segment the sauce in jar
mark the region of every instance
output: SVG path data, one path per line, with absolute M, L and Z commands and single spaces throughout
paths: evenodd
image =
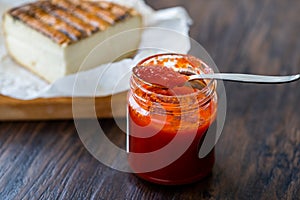
M 175 71 L 171 68 L 161 66 L 157 65 L 150 65 L 148 66 L 138 66 L 134 67 L 133 72 L 137 77 L 151 84 L 155 84 L 162 87 L 167 88 L 171 88 L 183 86 L 187 81 L 187 80 L 184 75 L 181 74 Z
M 212 70 L 204 63 L 198 59 L 189 55 L 173 54 L 158 54 L 145 59 L 138 64 L 133 70 L 133 74 L 130 81 L 131 88 L 128 94 L 128 129 L 129 133 L 128 144 L 129 149 L 128 160 L 133 172 L 145 180 L 159 184 L 174 185 L 191 183 L 201 179 L 211 173 L 214 162 L 214 153 L 213 149 L 206 157 L 199 159 L 198 153 L 206 133 L 208 129 L 215 120 L 217 107 L 216 82 L 212 80 L 202 80 L 197 83 L 189 84 L 184 74 L 180 74 L 180 69 L 189 70 L 191 74 L 212 73 Z M 201 84 L 201 88 L 196 86 Z

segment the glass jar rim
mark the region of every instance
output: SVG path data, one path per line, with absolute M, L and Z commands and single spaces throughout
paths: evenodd
M 136 66 L 142 65 L 146 61 L 156 57 L 167 56 L 180 56 L 184 58 L 191 58 L 195 59 L 200 62 L 203 66 L 211 72 L 214 73 L 214 71 L 202 60 L 194 56 L 188 54 L 172 53 L 162 53 L 160 54 L 155 54 L 141 60 Z M 216 80 L 212 79 L 209 79 L 208 82 L 205 82 L 205 86 L 201 89 L 189 94 L 177 95 L 176 94 L 177 99 L 178 97 L 181 98 L 188 97 L 194 95 L 198 96 L 197 95 L 210 93 L 212 94 L 215 92 L 216 88 Z M 135 70 L 132 70 L 132 74 L 134 77 L 135 78 L 140 81 L 144 84 L 149 85 L 154 85 L 150 83 L 145 81 L 137 76 L 134 71 Z M 170 96 L 162 94 L 155 93 L 156 96 L 161 97 L 170 97 Z M 154 93 L 144 88 L 143 89 L 143 90 L 147 90 L 150 93 Z M 201 69 L 200 70 L 204 73 L 206 72 Z

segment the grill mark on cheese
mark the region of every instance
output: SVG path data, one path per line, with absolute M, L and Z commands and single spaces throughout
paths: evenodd
M 96 5 L 99 5 L 101 8 L 106 9 L 110 9 L 112 6 L 112 4 L 108 2 L 104 1 L 100 1 L 98 2 L 94 2 L 98 4 Z
M 66 35 L 56 30 L 52 27 L 44 23 L 20 9 L 16 9 L 11 12 L 11 15 L 15 18 L 21 20 L 22 22 L 26 22 L 30 27 L 40 32 L 50 38 L 55 42 L 59 44 L 71 43 L 70 42 L 72 41 Z
M 98 30 L 98 28 L 93 26 L 88 23 L 84 22 L 84 21 L 77 17 L 72 14 L 69 14 L 65 12 L 65 11 L 58 8 L 59 9 L 53 10 L 52 9 L 52 13 L 57 17 L 63 20 L 76 28 L 82 32 L 85 33 L 86 36 L 90 36 L 90 35 Z
M 109 11 L 97 6 L 95 3 L 89 2 L 83 1 L 85 2 L 81 2 L 80 4 L 82 8 L 89 12 L 94 13 L 99 17 L 106 21 L 107 22 L 112 25 L 113 24 L 117 21 L 117 17 L 110 12 Z
M 94 14 L 86 11 L 83 9 L 82 9 L 80 5 L 77 5 L 73 2 L 66 0 L 52 0 L 52 2 L 53 4 L 66 10 L 67 11 L 71 11 L 74 15 L 78 17 L 84 21 L 89 23 L 93 26 L 98 28 L 102 31 L 106 29 L 109 25 L 109 24 L 102 19 L 98 17 Z
M 96 2 L 98 1 L 94 2 L 92 3 L 94 3 L 101 7 L 103 9 L 108 10 L 116 17 L 116 21 L 120 21 L 131 15 L 131 14 L 135 15 L 138 13 L 130 12 L 133 10 L 128 8 L 127 7 L 116 4 L 113 4 L 109 2 L 103 1 Z
M 71 40 L 76 41 L 80 39 L 83 35 L 80 31 L 75 28 L 59 18 L 55 17 L 56 16 L 51 15 L 51 12 L 49 13 L 43 9 L 41 8 L 43 7 L 47 7 L 47 4 L 50 3 L 46 1 L 37 2 L 40 3 L 33 6 L 31 8 L 28 12 L 35 17 L 45 23 L 53 27 L 57 30 L 63 33 L 68 36 Z
M 75 16 L 71 13 L 68 13 L 64 10 L 52 4 L 48 1 L 47 0 L 47 4 L 43 3 L 40 4 L 42 9 L 49 13 L 50 14 L 63 21 L 74 28 L 78 30 L 82 33 L 82 37 L 90 36 L 90 35 L 98 30 L 97 27 L 94 27 L 90 25 L 90 24 L 83 21 L 79 18 Z
M 65 44 L 67 45 L 89 36 L 98 31 L 102 31 L 113 25 L 119 21 L 122 21 L 128 17 L 137 15 L 137 11 L 109 2 L 93 2 L 74 0 L 45 0 L 32 3 L 10 10 L 8 13 L 14 18 L 19 20 L 28 25 L 32 28 L 40 32 L 51 39 L 55 42 L 61 45 Z
M 122 6 L 118 5 L 113 5 L 111 8 L 111 12 L 115 15 L 116 15 L 118 20 L 122 20 L 126 18 L 129 14 L 128 9 Z

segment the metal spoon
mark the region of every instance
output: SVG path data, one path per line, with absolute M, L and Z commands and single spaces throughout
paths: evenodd
M 217 73 L 213 74 L 199 74 L 187 76 L 188 80 L 189 81 L 201 79 L 214 79 L 231 81 L 240 82 L 260 83 L 285 83 L 299 80 L 300 78 L 300 74 L 295 75 L 281 76 L 272 76 L 260 75 L 246 74 L 226 73 Z

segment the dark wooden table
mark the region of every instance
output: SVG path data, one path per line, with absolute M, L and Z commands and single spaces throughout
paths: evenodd
M 229 83 L 225 83 L 227 93 L 228 109 L 225 127 L 216 148 L 216 163 L 212 175 L 204 180 L 195 184 L 178 187 L 164 187 L 150 184 L 140 180 L 131 174 L 119 172 L 105 166 L 92 157 L 84 147 L 77 134 L 73 121 L 7 122 L 0 122 L 0 199 L 187 199 L 300 199 L 300 89 L 300 82 L 281 85 L 262 85 Z M 294 0 L 187 0 L 168 0 L 152 1 L 147 2 L 156 9 L 174 6 L 183 6 L 187 9 L 194 21 L 191 31 L 191 36 L 204 46 L 211 55 L 221 71 L 226 72 L 240 72 L 270 74 L 291 74 L 300 72 L 300 0 Z M 122 145 L 124 141 L 124 134 L 114 125 L 114 121 L 110 119 L 100 120 L 105 130 L 113 141 Z

